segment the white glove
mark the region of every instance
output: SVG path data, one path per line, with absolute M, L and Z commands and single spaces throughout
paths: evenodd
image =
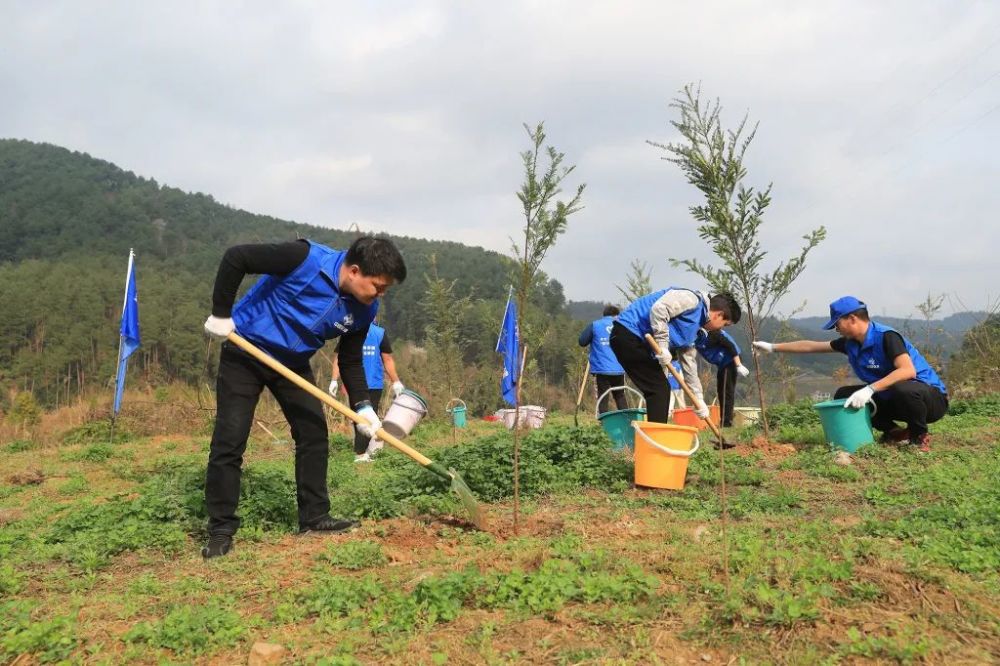
M 338 386 L 339 388 L 339 383 L 337 379 L 332 379 L 328 388 L 328 393 L 332 396 L 336 398 Z
M 863 408 L 867 402 L 871 401 L 875 391 L 869 386 L 866 386 L 854 392 L 847 400 L 844 405 L 844 408 L 857 409 Z
M 394 397 L 398 397 L 405 389 L 404 385 L 401 381 L 397 380 L 392 384 L 391 389 Z
M 742 377 L 749 377 L 750 373 L 749 369 L 743 365 L 738 365 L 736 369 L 737 373 Z
M 699 418 L 704 420 L 708 419 L 710 413 L 709 408 L 703 400 L 699 399 L 695 401 L 694 408 L 694 414 Z
M 357 412 L 360 416 L 368 421 L 368 424 L 356 424 L 357 430 L 366 438 L 370 438 L 374 437 L 376 433 L 382 426 L 382 424 L 374 409 L 369 405 L 364 407 Z
M 224 339 L 236 329 L 232 318 L 222 318 L 213 316 L 209 316 L 204 325 L 204 330 L 209 334 Z
M 656 359 L 659 363 L 664 369 L 671 364 L 672 360 L 671 354 L 669 352 L 665 352 L 660 354 L 654 355 Z
M 761 341 L 753 341 L 752 346 L 762 353 L 770 353 L 774 352 L 774 344 L 769 342 Z

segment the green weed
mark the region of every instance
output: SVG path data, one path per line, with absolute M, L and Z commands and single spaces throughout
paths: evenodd
M 172 609 L 161 619 L 151 622 L 143 622 L 136 625 L 125 634 L 124 639 L 132 643 L 145 643 L 155 647 L 165 648 L 182 655 L 198 655 L 220 646 L 234 645 L 246 635 L 247 630 L 242 619 L 237 613 L 215 604 L 199 605 L 178 606 Z
M 66 661 L 77 645 L 78 641 L 73 620 L 69 617 L 58 616 L 50 618 L 36 617 L 34 604 L 20 601 L 0 603 L 0 659 L 12 659 L 23 654 L 32 654 L 43 663 L 52 663 Z
M 5 450 L 10 453 L 18 453 L 28 451 L 33 449 L 37 446 L 32 440 L 26 439 L 18 439 L 10 442 L 6 445 Z
M 317 558 L 340 568 L 351 570 L 358 570 L 376 567 L 384 565 L 388 561 L 380 543 L 373 541 L 363 540 L 332 544 Z
M 848 640 L 840 644 L 838 650 L 839 654 L 846 656 L 860 656 L 876 659 L 889 659 L 902 664 L 909 664 L 924 661 L 929 655 L 934 646 L 934 642 L 926 636 L 918 635 L 915 629 L 905 630 L 894 636 L 881 637 L 864 635 L 861 631 L 854 627 L 850 627 L 847 631 Z

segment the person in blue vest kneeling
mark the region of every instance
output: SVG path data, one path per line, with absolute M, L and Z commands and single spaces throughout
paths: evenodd
M 717 367 L 717 394 L 720 406 L 721 420 L 724 427 L 732 426 L 735 402 L 735 390 L 738 376 L 743 377 L 749 376 L 749 369 L 744 366 L 740 357 L 741 350 L 733 338 L 724 330 L 699 333 L 695 344 L 696 348 L 705 360 Z
M 614 322 L 610 340 L 615 355 L 634 385 L 641 391 L 646 399 L 647 419 L 652 422 L 667 423 L 670 408 L 671 394 L 665 375 L 669 373 L 664 367 L 672 361 L 671 353 L 676 351 L 682 367 L 684 380 L 696 397 L 694 406 L 695 414 L 704 419 L 709 416 L 697 370 L 697 353 L 695 347 L 698 332 L 703 329 L 707 332 L 718 330 L 741 320 L 741 308 L 731 294 L 716 294 L 710 298 L 698 291 L 677 287 L 671 287 L 641 297 L 628 306 Z M 645 338 L 646 334 L 653 335 L 663 354 L 655 356 Z
M 624 376 L 625 372 L 610 347 L 610 336 L 615 318 L 620 313 L 620 309 L 612 304 L 604 307 L 602 318 L 596 320 L 583 329 L 579 337 L 579 344 L 582 348 L 589 345 L 589 360 L 590 372 L 595 378 L 598 397 L 602 396 L 610 389 L 625 386 Z M 621 410 L 629 408 L 623 390 L 612 391 L 617 408 Z M 603 413 L 609 411 L 609 400 L 605 397 L 598 406 L 598 412 Z
M 361 236 L 344 252 L 309 241 L 234 246 L 225 251 L 214 283 L 212 314 L 203 325 L 207 333 L 224 339 L 234 331 L 308 381 L 315 382 L 309 359 L 330 339 L 341 337 L 340 367 L 353 409 L 369 422 L 361 428 L 371 437 L 382 425 L 371 404 L 362 363 L 362 347 L 378 309 L 378 299 L 391 286 L 405 281 L 407 267 L 391 240 Z M 222 343 L 217 381 L 217 411 L 208 460 L 205 487 L 209 539 L 201 554 L 207 559 L 228 554 L 241 521 L 236 514 L 240 494 L 241 468 L 256 405 L 265 386 L 275 396 L 289 424 L 295 444 L 295 470 L 299 531 L 343 532 L 357 526 L 356 521 L 331 517 L 327 483 L 329 436 L 321 401 L 227 341 Z M 233 302 L 246 274 L 263 275 L 234 307 Z
M 841 387 L 835 393 L 835 399 L 847 398 L 844 408 L 860 409 L 870 401 L 877 407 L 871 421 L 873 426 L 884 433 L 883 442 L 908 442 L 924 453 L 931 451 L 928 424 L 943 418 L 948 408 L 947 389 L 937 374 L 912 343 L 892 328 L 870 319 L 866 304 L 852 296 L 845 296 L 830 304 L 830 319 L 823 329 L 836 329 L 841 338 L 828 342 L 804 340 L 780 343 L 754 341 L 753 346 L 765 352 L 804 353 L 837 352 L 845 354 L 856 376 L 867 384 Z M 903 428 L 897 426 L 897 422 L 906 423 Z
M 389 339 L 384 328 L 373 322 L 364 341 L 362 357 L 370 402 L 377 411 L 381 402 L 386 375 L 392 383 L 391 388 L 394 398 L 399 396 L 405 388 L 398 376 Z M 370 463 L 377 450 L 370 448 L 378 440 L 368 436 L 355 424 L 354 428 L 355 432 L 354 450 L 356 463 Z M 339 368 L 340 340 L 333 359 L 332 378 L 329 388 L 329 393 L 336 398 L 341 373 Z

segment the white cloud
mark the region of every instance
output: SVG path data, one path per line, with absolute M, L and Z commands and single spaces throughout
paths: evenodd
M 991 251 L 1000 240 L 991 216 L 997 207 L 995 151 L 1000 125 L 1000 77 L 992 77 L 1000 47 L 1000 8 L 993 3 L 748 1 L 720 3 L 520 1 L 496 5 L 443 2 L 228 4 L 194 3 L 84 4 L 66 1 L 9 5 L 0 24 L 0 86 L 9 102 L 0 107 L 0 133 L 66 145 L 184 189 L 208 192 L 231 205 L 310 223 L 346 227 L 352 222 L 401 234 L 452 239 L 506 251 L 521 217 L 514 193 L 522 180 L 518 153 L 528 145 L 521 123 L 545 120 L 550 139 L 578 168 L 569 185 L 586 182 L 585 206 L 543 266 L 575 298 L 614 298 L 633 257 L 651 263 L 658 284 L 697 283 L 665 262 L 668 257 L 711 259 L 686 210 L 699 195 L 647 140 L 672 140 L 670 100 L 684 83 L 701 80 L 705 95 L 722 98 L 727 125 L 748 113 L 761 127 L 747 162 L 752 185 L 774 184 L 774 203 L 765 221 L 764 239 L 775 260 L 795 253 L 804 232 L 826 224 L 830 238 L 816 250 L 788 303 L 809 299 L 808 312 L 821 313 L 831 298 L 850 291 L 903 315 L 930 292 L 957 293 L 969 306 L 984 305 L 1000 273 Z

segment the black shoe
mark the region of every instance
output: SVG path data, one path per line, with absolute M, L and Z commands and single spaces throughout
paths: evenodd
M 304 533 L 312 531 L 316 531 L 332 533 L 343 533 L 361 526 L 359 522 L 354 520 L 339 518 L 332 518 L 328 514 L 318 519 L 307 524 L 300 524 L 299 532 Z
M 726 441 L 720 442 L 716 440 L 713 443 L 715 449 L 720 450 L 724 449 L 726 450 L 734 448 L 738 445 L 730 441 Z
M 204 559 L 209 559 L 224 556 L 231 550 L 233 543 L 233 539 L 232 535 L 226 534 L 214 534 L 209 536 L 208 542 L 203 548 L 201 552 Z

